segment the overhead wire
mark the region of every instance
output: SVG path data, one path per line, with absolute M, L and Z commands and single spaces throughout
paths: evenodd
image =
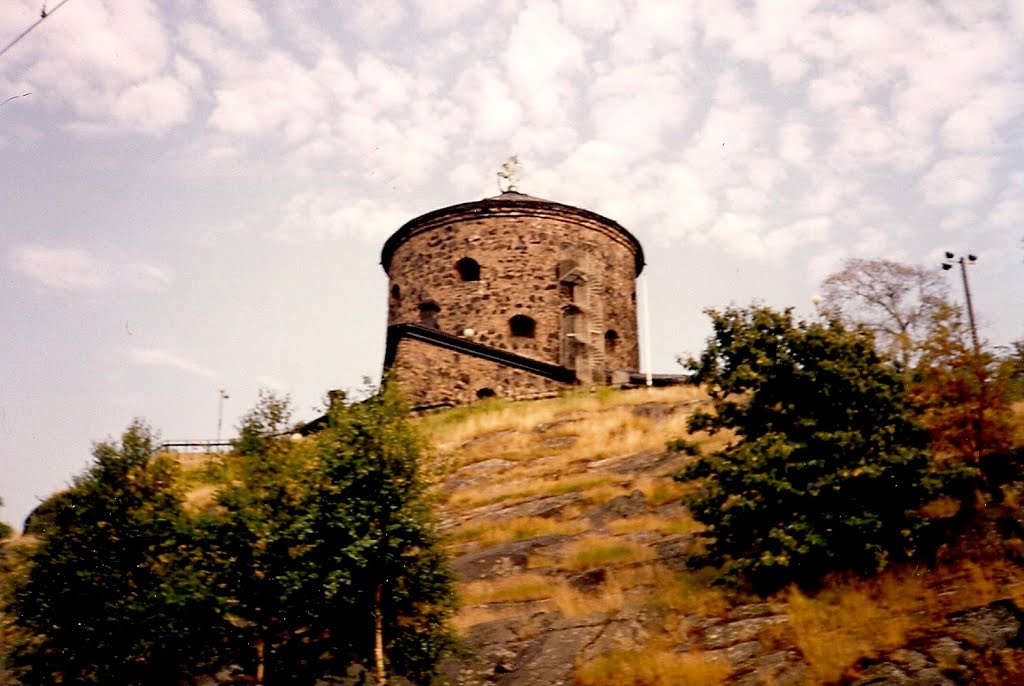
M 45 8 L 45 4 L 38 19 L 10 42 L 2 49 L 0 49 L 0 57 L 1 57 L 46 19 L 51 16 L 65 4 L 70 0 L 62 0 L 48 12 Z

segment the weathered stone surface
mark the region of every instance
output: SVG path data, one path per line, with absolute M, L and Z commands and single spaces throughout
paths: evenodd
M 557 420 L 550 422 L 539 424 L 533 428 L 534 433 L 544 434 L 557 429 L 562 429 L 579 423 L 584 420 L 580 417 L 571 417 Z
M 763 644 L 759 641 L 754 640 L 735 644 L 729 647 L 715 650 L 705 651 L 704 656 L 711 661 L 724 663 L 735 667 L 750 661 L 765 651 Z
M 896 665 L 891 663 L 887 662 L 873 665 L 864 670 L 859 679 L 854 682 L 853 686 L 905 686 L 910 684 L 910 677 Z
M 890 660 L 906 668 L 911 671 L 918 671 L 926 668 L 929 663 L 927 658 L 920 653 L 912 650 L 901 649 L 893 652 L 888 656 Z
M 614 222 L 577 208 L 512 195 L 441 209 L 408 222 L 385 246 L 384 266 L 389 275 L 388 324 L 416 323 L 493 348 L 508 351 L 545 363 L 570 367 L 602 381 L 611 370 L 636 370 L 639 366 L 635 293 L 638 245 Z M 566 387 L 528 373 L 426 343 L 402 340 L 393 359 L 392 372 L 415 406 L 472 402 L 484 388 L 501 397 L 533 397 L 544 391 Z M 535 323 L 533 336 L 513 336 L 509 320 L 516 315 L 529 316 Z M 569 260 L 576 262 L 581 278 L 575 288 L 560 283 L 560 265 Z M 477 262 L 479 279 L 465 280 L 457 265 L 464 257 Z M 575 308 L 573 317 L 565 316 L 569 307 Z
M 975 647 L 995 649 L 1004 648 L 1016 639 L 1020 633 L 1022 625 L 1019 611 L 1011 601 L 1000 600 L 983 607 L 949 615 L 949 620 L 959 635 Z
M 598 637 L 580 653 L 580 659 L 585 661 L 594 659 L 615 651 L 626 651 L 640 649 L 650 641 L 651 633 L 644 627 L 643 618 L 639 612 L 629 611 L 618 616 L 607 623 Z
M 934 667 L 930 667 L 921 670 L 913 674 L 909 682 L 910 686 L 956 686 L 955 682 L 944 676 L 940 670 Z
M 770 653 L 756 657 L 752 660 L 738 665 L 735 678 L 729 681 L 737 686 L 764 686 L 769 684 L 773 686 L 803 686 L 806 682 L 806 666 L 801 662 L 799 654 L 791 650 L 784 650 Z
M 676 472 L 691 458 L 661 451 L 648 450 L 632 454 L 611 457 L 589 462 L 588 467 L 595 469 L 608 470 L 616 473 L 636 475 L 647 474 L 671 474 Z
M 964 647 L 956 640 L 946 635 L 935 640 L 927 649 L 928 655 L 941 667 L 948 667 L 956 665 L 964 654 Z
M 564 542 L 570 537 L 559 535 L 553 535 L 496 545 L 455 558 L 452 565 L 459 577 L 468 580 L 501 577 L 526 567 L 530 554 L 546 547 Z
M 773 615 L 769 616 L 715 624 L 704 630 L 704 641 L 709 650 L 727 647 L 756 639 L 764 630 L 789 622 L 788 617 L 784 615 Z
M 488 518 L 495 521 L 526 517 L 554 517 L 568 507 L 582 502 L 581 496 L 576 493 L 564 494 L 530 499 L 522 502 L 510 504 L 506 503 L 498 503 L 477 508 L 471 512 L 472 518 L 478 520 Z
M 619 496 L 611 499 L 589 513 L 589 520 L 596 524 L 602 524 L 609 521 L 637 516 L 646 513 L 648 509 L 645 497 L 641 491 L 635 490 L 627 495 Z
M 498 458 L 491 458 L 462 467 L 445 477 L 441 491 L 448 494 L 458 491 L 493 482 L 502 472 L 515 466 L 515 462 Z
M 497 678 L 496 683 L 506 686 L 557 686 L 570 683 L 571 673 L 575 666 L 576 658 L 586 646 L 595 640 L 603 630 L 602 623 L 549 631 L 533 641 L 520 657 L 514 670 Z
M 578 440 L 576 436 L 561 436 L 557 437 L 552 437 L 547 439 L 542 442 L 541 447 L 546 450 L 564 450 L 573 446 Z

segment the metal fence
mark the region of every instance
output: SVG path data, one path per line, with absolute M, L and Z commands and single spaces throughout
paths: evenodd
M 232 445 L 231 441 L 225 440 L 209 440 L 188 439 L 182 440 L 165 441 L 158 446 L 157 451 L 166 452 L 189 453 L 219 453 L 230 452 Z

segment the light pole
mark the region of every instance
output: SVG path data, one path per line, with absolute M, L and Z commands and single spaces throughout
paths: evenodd
M 965 262 L 965 257 L 961 256 L 955 259 L 959 264 L 961 269 L 962 278 L 972 336 L 972 339 L 975 355 L 979 354 L 980 350 L 972 301 L 966 269 L 966 263 L 974 263 L 977 259 L 976 255 L 972 254 L 967 254 Z M 954 253 L 948 251 L 944 253 L 947 260 L 954 260 L 955 256 Z M 942 265 L 943 270 L 950 270 L 953 265 L 949 262 L 943 262 Z
M 975 420 L 975 433 L 977 458 L 981 460 L 983 448 L 983 435 L 984 413 L 986 402 L 986 384 L 987 380 L 980 356 L 980 350 L 972 301 L 966 269 L 967 263 L 974 263 L 978 258 L 973 254 L 957 257 L 953 253 L 946 250 L 945 255 L 946 260 L 955 260 L 960 266 L 971 331 L 974 354 L 974 361 L 972 366 L 977 370 L 979 385 L 977 414 Z M 943 270 L 949 271 L 953 266 L 952 262 L 946 261 L 942 263 Z
M 229 398 L 229 395 L 224 387 L 219 387 L 218 392 L 219 399 L 218 406 L 218 411 L 217 434 L 216 439 L 219 444 L 220 441 L 222 424 L 223 410 L 223 406 L 224 400 Z

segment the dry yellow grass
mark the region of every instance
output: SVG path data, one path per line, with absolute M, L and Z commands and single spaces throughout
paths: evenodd
M 526 573 L 494 579 L 488 579 L 459 584 L 459 597 L 468 606 L 502 602 L 518 602 L 548 599 L 552 598 L 561 581 L 557 579 L 538 574 Z
M 529 563 L 532 568 L 555 567 L 570 571 L 581 571 L 598 568 L 604 568 L 646 561 L 655 557 L 655 552 L 649 547 L 618 537 L 589 535 L 565 546 L 561 551 L 557 559 L 539 555 L 531 556 Z
M 632 414 L 633 407 L 650 402 L 673 403 L 707 398 L 702 391 L 689 385 L 664 389 L 645 389 L 626 392 L 600 388 L 597 392 L 577 392 L 556 399 L 532 401 L 528 403 L 501 402 L 485 403 L 424 416 L 420 420 L 420 427 L 433 440 L 439 460 L 457 451 L 462 464 L 499 455 L 519 459 L 555 452 L 545 448 L 545 442 L 554 437 L 573 436 L 577 439 L 573 446 L 557 450 L 559 454 L 574 458 L 600 456 L 607 450 L 611 438 L 617 451 L 634 451 L 651 448 L 662 449 L 665 441 L 685 432 L 686 413 L 678 412 L 657 422 Z M 586 422 L 570 423 L 543 433 L 535 433 L 537 427 L 586 416 Z
M 702 531 L 705 527 L 686 514 L 671 518 L 653 514 L 649 514 L 607 522 L 605 526 L 610 533 L 617 535 L 645 532 L 656 532 L 666 534 L 688 534 Z
M 533 517 L 525 517 L 498 521 L 489 521 L 466 523 L 448 534 L 448 540 L 452 542 L 476 542 L 485 547 L 512 541 L 524 540 L 541 536 L 559 534 L 570 535 L 578 533 L 586 529 L 588 525 L 581 521 L 564 521 L 556 519 Z
M 870 580 L 835 580 L 823 591 L 812 598 L 792 588 L 786 594 L 789 628 L 808 665 L 811 683 L 822 683 L 835 680 L 861 657 L 877 655 L 904 645 L 911 633 L 936 621 L 945 612 L 937 606 L 946 604 L 936 594 L 932 576 L 906 571 L 885 574 Z
M 693 616 L 709 617 L 723 614 L 734 602 L 721 587 L 711 585 L 712 575 L 709 571 L 693 572 L 673 572 L 659 565 L 652 581 L 654 585 L 651 596 L 651 604 L 660 609 L 668 616 Z
M 565 617 L 577 617 L 598 613 L 610 615 L 622 609 L 625 604 L 624 590 L 614 575 L 609 575 L 605 583 L 592 592 L 584 592 L 567 585 L 562 585 L 555 590 L 552 599 L 555 608 Z
M 574 680 L 575 686 L 713 686 L 724 683 L 731 671 L 728 666 L 707 660 L 701 653 L 676 653 L 662 647 L 653 647 L 645 650 L 614 652 L 577 665 Z
M 493 608 L 483 607 L 468 607 L 461 610 L 450 620 L 452 628 L 458 632 L 463 632 L 474 626 L 495 620 L 519 615 L 520 611 L 514 607 Z
M 598 503 L 603 499 L 599 495 L 603 487 L 613 485 L 613 478 L 608 476 L 581 474 L 552 479 L 528 479 L 502 480 L 483 488 L 474 488 L 456 492 L 447 500 L 447 506 L 454 510 L 477 507 L 487 504 L 502 502 L 515 502 L 533 498 L 574 493 L 594 494 L 596 499 L 587 499 Z M 620 476 L 619 481 L 625 480 Z

